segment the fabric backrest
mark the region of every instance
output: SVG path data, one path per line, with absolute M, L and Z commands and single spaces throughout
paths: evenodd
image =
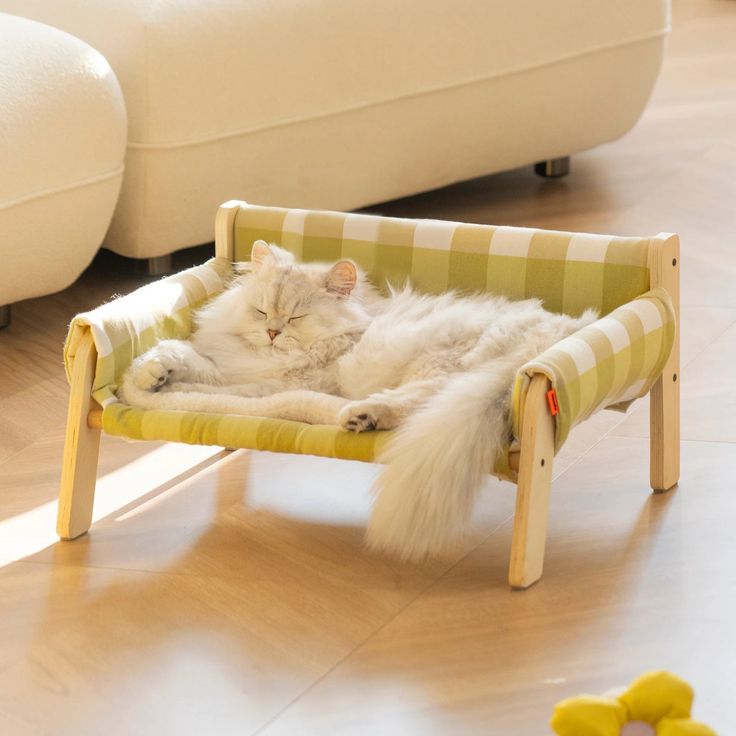
M 548 310 L 578 315 L 588 308 L 595 308 L 602 316 L 650 289 L 648 264 L 649 239 L 572 233 L 526 228 L 469 224 L 432 220 L 420 220 L 247 205 L 240 208 L 235 219 L 235 261 L 249 261 L 253 241 L 262 239 L 291 251 L 302 261 L 333 261 L 343 258 L 352 259 L 365 271 L 376 286 L 384 290 L 387 284 L 400 287 L 408 280 L 420 291 L 437 293 L 450 289 L 466 292 L 486 291 L 515 299 L 540 298 Z

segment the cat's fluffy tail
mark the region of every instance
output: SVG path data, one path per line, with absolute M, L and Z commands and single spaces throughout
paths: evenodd
M 421 409 L 408 418 L 379 460 L 387 464 L 376 485 L 377 495 L 367 533 L 367 543 L 372 548 L 386 551 L 406 560 L 419 560 L 446 552 L 459 540 L 467 526 L 477 495 L 492 467 L 497 454 L 507 441 L 509 430 L 509 395 L 520 360 L 500 359 L 469 372 L 452 375 L 446 385 Z

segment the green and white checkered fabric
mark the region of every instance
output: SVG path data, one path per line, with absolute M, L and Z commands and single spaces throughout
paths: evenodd
M 358 434 L 347 432 L 336 426 L 324 425 L 311 425 L 299 422 L 266 418 L 224 414 L 211 414 L 192 412 L 137 409 L 118 402 L 107 406 L 103 413 L 103 427 L 107 433 L 126 437 L 131 439 L 176 441 L 192 444 L 251 449 L 313 455 L 371 462 L 380 452 L 390 438 L 391 432 L 374 431 Z
M 560 413 L 556 416 L 555 449 L 560 450 L 572 427 L 604 408 L 624 410 L 636 399 L 646 395 L 660 375 L 672 349 L 676 326 L 675 315 L 670 298 L 665 289 L 654 289 L 615 310 L 606 316 L 556 344 L 520 369 L 515 383 L 513 419 L 515 436 L 520 436 L 520 420 L 526 388 L 534 374 L 542 374 L 548 377 L 557 395 Z
M 352 258 L 362 266 L 377 285 L 403 283 L 408 277 L 419 290 L 438 292 L 451 288 L 467 292 L 486 290 L 516 298 L 540 297 L 549 309 L 577 314 L 592 306 L 607 316 L 563 341 L 523 367 L 517 378 L 512 413 L 517 438 L 526 385 L 536 372 L 548 376 L 557 393 L 561 413 L 557 416 L 556 445 L 558 450 L 572 427 L 602 407 L 624 405 L 646 393 L 659 376 L 672 347 L 675 327 L 674 313 L 667 293 L 660 289 L 649 292 L 648 239 L 562 233 L 548 231 L 249 206 L 240 208 L 235 221 L 236 260 L 248 260 L 253 241 L 260 238 L 288 248 L 304 261 Z M 116 401 L 115 392 L 120 378 L 134 358 L 162 339 L 186 339 L 192 331 L 192 311 L 225 288 L 233 274 L 230 260 L 217 257 L 200 266 L 147 286 L 73 319 L 65 349 L 65 360 L 69 376 L 81 335 L 91 330 L 99 355 L 92 395 L 104 407 L 103 426 L 107 433 L 135 439 L 165 440 L 373 461 L 390 438 L 390 432 L 348 433 L 337 428 L 253 417 L 169 411 L 147 411 L 126 406 Z M 515 479 L 505 455 L 495 464 L 495 474 Z
M 86 331 L 91 331 L 98 354 L 92 395 L 98 403 L 104 407 L 118 400 L 115 394 L 119 380 L 134 358 L 148 350 L 159 341 L 165 339 L 186 339 L 192 332 L 192 315 L 196 308 L 221 291 L 233 275 L 231 262 L 223 258 L 214 258 L 204 264 L 142 287 L 130 294 L 111 301 L 89 312 L 79 314 L 72 320 L 65 344 L 64 353 L 67 376 L 70 381 L 73 362 L 80 339 Z
M 332 261 L 349 257 L 361 266 L 377 286 L 402 285 L 408 278 L 419 291 L 435 293 L 453 289 L 465 292 L 486 291 L 507 296 L 512 299 L 541 298 L 548 310 L 579 316 L 586 308 L 595 308 L 602 316 L 649 290 L 649 238 L 629 238 L 439 221 L 390 218 L 374 216 L 246 205 L 239 209 L 235 223 L 235 260 L 249 260 L 253 241 L 262 239 L 288 249 L 303 261 Z
M 176 441 L 191 444 L 273 451 L 295 454 L 305 454 L 368 462 L 374 462 L 394 434 L 389 431 L 374 431 L 355 434 L 330 425 L 312 425 L 291 421 L 236 415 L 137 409 L 118 402 L 106 406 L 103 413 L 103 427 L 106 433 L 131 439 Z M 515 480 L 515 473 L 508 465 L 508 452 L 503 452 L 489 471 L 500 477 Z

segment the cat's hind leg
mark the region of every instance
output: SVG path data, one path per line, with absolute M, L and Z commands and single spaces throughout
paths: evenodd
M 408 415 L 420 406 L 439 389 L 447 378 L 443 376 L 412 381 L 396 388 L 375 393 L 362 400 L 351 401 L 343 408 L 338 416 L 339 425 L 348 431 L 361 432 L 379 429 L 393 429 L 400 425 Z
M 165 391 L 174 392 L 195 392 L 200 393 L 228 395 L 246 397 L 263 397 L 270 396 L 285 389 L 281 387 L 270 386 L 266 384 L 219 384 L 215 385 L 195 382 L 186 382 L 177 381 L 168 383 L 163 387 Z
M 339 412 L 347 403 L 347 399 L 331 395 L 308 390 L 290 390 L 263 397 L 246 397 L 230 395 L 223 393 L 181 392 L 162 391 L 156 392 L 142 391 L 138 389 L 125 394 L 124 402 L 141 408 L 245 415 L 256 417 L 269 417 L 313 424 L 336 425 Z

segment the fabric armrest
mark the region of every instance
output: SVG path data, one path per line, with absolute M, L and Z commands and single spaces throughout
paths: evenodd
M 532 376 L 542 374 L 548 377 L 555 392 L 559 411 L 556 415 L 555 452 L 561 448 L 572 427 L 602 408 L 625 410 L 634 400 L 647 394 L 660 375 L 672 349 L 676 327 L 675 313 L 668 292 L 658 287 L 623 305 L 599 320 L 556 344 L 522 367 L 517 375 L 512 412 L 515 436 L 520 436 L 520 422 L 525 394 Z
M 79 314 L 72 320 L 65 344 L 64 355 L 67 377 L 71 380 L 73 363 L 80 340 L 87 331 L 91 332 L 97 352 L 97 361 L 92 395 L 103 407 L 116 399 L 117 380 L 134 359 L 162 339 L 186 339 L 192 331 L 192 312 L 213 296 L 222 291 L 233 276 L 232 264 L 227 258 L 213 258 L 201 266 L 192 268 L 142 287 L 125 296 L 117 298 L 89 312 Z

